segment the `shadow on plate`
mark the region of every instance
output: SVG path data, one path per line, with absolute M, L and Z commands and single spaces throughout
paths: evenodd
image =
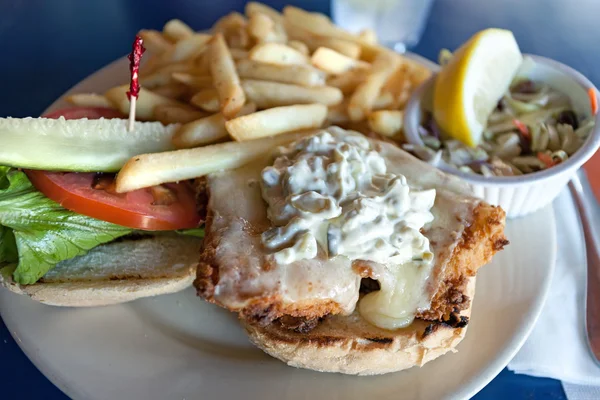
M 194 289 L 190 288 L 180 293 L 135 301 L 127 305 L 141 320 L 163 334 L 189 347 L 214 356 L 230 358 L 240 361 L 251 361 L 272 359 L 251 344 L 246 335 L 235 314 L 208 303 L 196 297 Z

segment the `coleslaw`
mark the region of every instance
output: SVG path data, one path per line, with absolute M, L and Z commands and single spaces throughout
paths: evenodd
M 500 100 L 496 108 L 489 117 L 482 141 L 473 148 L 457 140 L 450 139 L 439 129 L 430 112 L 425 111 L 419 131 L 424 145 L 404 144 L 403 148 L 421 159 L 435 165 L 444 165 L 453 167 L 463 172 L 492 176 L 513 176 L 531 173 L 546 169 L 565 161 L 581 147 L 595 125 L 593 120 L 580 117 L 575 113 L 568 97 L 546 84 L 525 79 L 517 79 L 511 86 L 509 91 Z

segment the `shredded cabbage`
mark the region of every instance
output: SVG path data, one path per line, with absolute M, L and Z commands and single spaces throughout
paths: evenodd
M 581 147 L 595 125 L 593 119 L 585 119 L 575 114 L 567 96 L 545 84 L 528 80 L 513 81 L 509 91 L 500 100 L 497 107 L 490 116 L 480 144 L 474 149 L 453 138 L 445 141 L 433 122 L 430 112 L 425 114 L 419 130 L 424 145 L 405 144 L 404 149 L 434 165 L 449 165 L 463 172 L 479 174 L 486 176 L 513 176 L 539 171 L 565 161 Z M 440 52 L 439 58 L 442 65 L 453 56 L 448 50 Z

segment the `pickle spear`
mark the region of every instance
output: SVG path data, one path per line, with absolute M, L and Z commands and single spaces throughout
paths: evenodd
M 165 126 L 158 122 L 136 122 L 133 132 L 127 132 L 127 119 L 79 119 L 67 120 L 62 117 L 57 119 L 39 118 L 0 118 L 0 165 L 12 166 L 22 168 L 64 171 L 91 172 L 117 172 L 132 157 L 139 154 L 160 152 L 173 150 L 172 137 L 177 125 Z

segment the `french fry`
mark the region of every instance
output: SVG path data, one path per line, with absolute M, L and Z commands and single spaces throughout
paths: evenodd
M 176 19 L 172 19 L 165 24 L 163 28 L 163 34 L 169 41 L 173 42 L 177 42 L 181 40 L 185 39 L 193 35 L 194 31 L 186 24 L 180 20 Z
M 307 29 L 326 36 L 330 32 L 330 28 L 332 25 L 331 20 L 326 16 L 324 14 L 309 12 L 293 6 L 285 6 L 283 12 L 284 20 L 293 24 L 305 27 Z
M 368 117 L 368 121 L 370 129 L 379 134 L 391 137 L 396 137 L 401 133 L 403 126 L 403 112 L 395 110 L 381 110 L 372 112 Z
M 298 104 L 306 104 L 317 103 L 324 104 L 329 106 L 339 104 L 343 99 L 343 94 L 339 89 L 325 86 L 315 87 L 308 87 L 276 82 L 256 80 L 243 80 L 242 87 L 249 101 L 253 102 L 260 109 Z
M 251 114 L 256 112 L 257 108 L 256 104 L 255 104 L 251 102 L 244 104 L 244 105 L 240 111 L 236 114 L 236 117 L 238 117 Z
M 245 50 L 233 48 L 229 50 L 231 51 L 230 52 L 233 60 L 237 60 L 248 59 L 249 52 Z
M 284 21 L 285 21 L 288 31 L 297 28 L 301 28 L 305 33 L 309 33 L 312 35 L 337 38 L 359 43 L 363 43 L 363 41 L 357 36 L 345 31 L 334 25 L 328 17 L 323 14 L 309 12 L 293 6 L 286 6 L 283 10 Z
M 225 119 L 221 113 L 192 121 L 180 127 L 175 133 L 173 137 L 173 143 L 176 148 L 189 148 L 201 146 L 218 142 L 225 139 L 229 136 L 225 126 Z M 250 114 L 256 111 L 256 106 L 251 103 L 244 105 L 237 116 Z
M 141 88 L 138 97 L 136 107 L 136 119 L 141 120 L 150 120 L 154 119 L 154 108 L 159 105 L 175 105 L 192 110 L 194 109 L 188 105 L 166 97 L 162 96 L 144 88 Z M 114 107 L 125 115 L 129 115 L 129 101 L 126 94 L 129 89 L 129 85 L 127 84 L 109 89 L 104 95 L 113 105 Z
M 233 48 L 244 49 L 250 46 L 250 40 L 249 36 L 245 27 L 239 27 L 234 33 L 228 36 L 227 43 Z
M 171 49 L 172 45 L 170 41 L 165 38 L 161 32 L 154 30 L 142 30 L 138 33 L 144 42 L 144 47 L 150 52 L 156 55 L 161 54 Z
M 213 26 L 212 30 L 216 33 L 221 33 L 223 36 L 228 46 L 232 48 L 238 48 L 245 49 L 250 43 L 247 27 L 247 20 L 243 15 L 237 12 L 231 12 L 217 21 Z
M 185 149 L 158 153 L 138 155 L 130 159 L 123 167 L 117 176 L 116 185 L 116 192 L 121 193 L 171 182 L 175 182 L 192 179 L 225 170 L 235 169 L 245 165 L 268 154 L 270 150 L 306 136 L 309 132 L 294 132 L 289 134 L 247 141 L 243 143 L 233 142 L 223 143 L 191 149 Z
M 398 58 L 385 53 L 381 53 L 377 58 L 373 64 L 369 73 L 364 82 L 360 84 L 352 95 L 349 102 L 348 109 L 348 113 L 352 121 L 359 121 L 363 119 L 369 114 L 378 95 L 387 80 L 395 70 L 398 64 Z
M 180 127 L 173 136 L 173 143 L 176 149 L 180 149 L 197 147 L 214 143 L 228 137 L 227 131 L 225 128 L 225 120 L 221 112 L 213 115 L 191 121 Z
M 325 16 L 321 14 L 307 12 L 298 8 L 290 6 L 286 6 L 283 12 L 286 29 L 290 37 L 297 39 L 301 37 L 314 36 L 328 37 L 345 40 L 359 44 L 361 47 L 361 59 L 368 62 L 373 62 L 378 55 L 382 53 L 393 54 L 393 51 L 382 46 L 370 43 L 357 36 L 343 30 L 335 25 Z
M 82 107 L 99 107 L 114 108 L 113 104 L 104 96 L 99 94 L 91 93 L 81 93 L 77 94 L 71 95 L 65 99 L 70 103 L 77 106 Z
M 420 85 L 425 81 L 431 77 L 432 73 L 429 69 L 421 65 L 414 63 L 410 63 L 409 73 L 411 82 L 413 87 L 416 87 Z
M 393 104 L 388 108 L 397 109 L 403 106 L 407 99 L 405 94 L 410 91 L 411 81 L 407 63 L 401 63 L 383 86 L 382 91 L 391 93 L 393 97 Z
M 347 113 L 347 104 L 344 102 L 334 106 L 329 107 L 328 110 L 326 120 L 329 125 L 333 125 L 344 124 L 351 122 Z
M 332 77 L 328 79 L 326 84 L 329 86 L 336 87 L 340 89 L 344 95 L 352 94 L 356 89 L 365 79 L 366 75 L 365 71 L 359 70 L 352 70 L 337 76 Z
M 177 82 L 173 82 L 165 85 L 159 86 L 152 89 L 155 94 L 165 97 L 173 99 L 178 100 L 185 98 L 189 92 L 189 88 L 185 85 Z
M 209 53 L 206 49 L 193 59 L 192 62 L 197 68 L 194 72 L 197 75 L 210 75 L 210 57 Z
M 220 33 L 225 36 L 230 30 L 234 30 L 242 26 L 246 27 L 247 21 L 243 14 L 234 11 L 220 18 L 213 26 L 212 30 L 216 33 Z
M 150 54 L 147 58 L 143 58 L 140 67 L 139 75 L 149 75 L 156 71 L 157 69 L 161 67 L 162 60 L 161 59 L 162 55 L 156 55 Z
M 195 70 L 195 66 L 190 63 L 176 63 L 174 64 L 169 64 L 157 69 L 149 74 L 140 74 L 139 78 L 140 84 L 147 88 L 151 89 L 155 87 L 168 84 L 173 81 L 172 76 L 173 72 L 184 72 L 188 73 Z
M 275 22 L 274 29 L 275 35 L 272 41 L 272 42 L 285 43 L 288 41 L 288 36 L 284 26 L 283 23 L 279 22 Z
M 291 40 L 286 44 L 290 47 L 296 50 L 306 56 L 309 56 L 310 52 L 310 51 L 307 45 L 303 42 L 295 40 Z
M 342 30 L 332 25 L 328 33 L 324 35 L 318 31 L 317 32 L 308 30 L 305 26 L 297 25 L 286 21 L 286 31 L 290 39 L 300 40 L 309 45 L 309 48 L 328 47 L 333 49 L 347 56 L 354 58 L 359 58 L 364 61 L 371 63 L 379 54 L 384 53 L 394 54 L 393 50 L 388 49 L 382 46 L 370 44 L 363 41 L 356 36 Z M 348 43 L 353 43 L 357 46 L 349 46 Z
M 194 75 L 187 73 L 174 72 L 172 75 L 173 80 L 184 84 L 192 89 L 197 91 L 213 87 L 213 81 L 211 75 Z
M 219 97 L 217 90 L 213 88 L 208 88 L 202 90 L 193 96 L 190 101 L 193 105 L 202 109 L 203 110 L 214 113 L 219 112 L 220 108 Z
M 290 40 L 295 40 L 300 41 L 308 45 L 311 50 L 315 50 L 320 46 L 315 46 L 314 42 L 324 38 L 323 36 L 316 35 L 312 33 L 300 26 L 296 25 L 284 20 L 283 24 L 286 34 Z
M 388 109 L 393 106 L 394 100 L 394 96 L 389 92 L 382 91 L 376 98 L 372 106 L 372 110 L 377 110 Z
M 254 61 L 279 65 L 284 65 L 307 64 L 308 60 L 306 56 L 295 49 L 280 43 L 269 42 L 267 43 L 257 45 L 252 48 L 249 53 L 248 58 Z
M 333 38 L 329 37 L 308 37 L 306 42 L 310 50 L 314 51 L 320 47 L 324 47 L 329 48 L 338 52 L 348 57 L 356 59 L 360 59 L 361 50 L 361 46 L 354 42 L 342 39 Z
M 386 82 L 383 87 L 383 89 L 395 94 L 399 94 L 403 90 L 405 86 L 407 81 L 410 81 L 410 74 L 408 65 L 405 63 L 401 63 L 392 74 Z
M 210 45 L 210 68 L 215 87 L 218 92 L 220 107 L 222 113 L 226 119 L 232 118 L 240 111 L 246 100 L 245 94 L 240 85 L 239 77 L 238 77 L 233 60 L 223 37 L 221 34 L 216 34 Z
M 177 123 L 185 124 L 192 121 L 202 118 L 206 116 L 206 114 L 200 111 L 195 110 L 191 110 L 186 107 L 185 108 L 175 105 L 164 105 L 159 105 L 154 108 L 153 112 L 156 119 L 165 125 Z
M 378 40 L 377 39 L 377 35 L 374 30 L 370 29 L 365 29 L 361 31 L 360 31 L 358 35 L 359 39 L 367 43 L 373 44 L 377 44 Z
M 272 81 L 295 84 L 303 86 L 323 86 L 325 83 L 325 73 L 308 65 L 294 65 L 284 66 L 259 62 L 247 60 L 241 60 L 236 63 L 237 71 L 240 78 L 245 79 L 267 80 Z
M 298 105 L 279 107 L 269 109 L 233 119 L 226 122 L 226 129 L 233 138 L 238 141 L 244 141 L 269 136 L 279 135 L 283 133 L 299 130 L 317 128 L 322 126 L 327 113 L 327 107 L 322 104 L 310 104 L 308 105 Z
M 211 40 L 212 36 L 207 34 L 198 33 L 182 39 L 175 43 L 171 49 L 161 55 L 159 65 L 166 65 L 166 64 L 182 62 L 194 59 L 204 52 L 209 41 Z
M 271 41 L 275 42 L 286 43 L 288 38 L 287 34 L 283 25 L 283 16 L 279 12 L 272 8 L 268 6 L 261 3 L 255 2 L 248 2 L 245 8 L 245 15 L 249 18 L 256 13 L 260 13 L 265 15 L 269 17 L 274 23 L 273 32 L 274 30 L 275 35 Z
M 361 47 L 361 54 L 360 59 L 369 63 L 373 63 L 377 57 L 381 54 L 387 54 L 392 56 L 401 57 L 393 50 L 385 47 L 378 44 L 370 44 L 363 41 L 358 40 L 357 42 Z
M 282 13 L 261 3 L 248 2 L 244 14 L 233 12 L 221 18 L 211 29 L 211 34 L 197 33 L 180 20 L 170 20 L 161 31 L 140 30 L 151 55 L 145 58 L 140 76 L 143 88 L 137 106 L 140 120 L 158 120 L 164 123 L 183 123 L 176 144 L 186 148 L 205 145 L 229 139 L 244 140 L 310 127 L 339 124 L 347 128 L 386 135 L 399 130 L 397 111 L 403 108 L 414 88 L 431 75 L 427 68 L 378 44 L 375 31 L 366 29 L 357 34 L 344 31 L 323 14 L 308 12 L 292 6 L 285 7 Z M 86 106 L 111 106 L 128 115 L 129 105 L 125 86 L 109 90 L 105 95 L 79 94 L 71 96 L 70 101 Z
M 410 98 L 412 92 L 411 91 L 410 86 L 402 92 L 399 96 L 395 98 L 395 100 L 393 104 L 393 108 L 396 109 L 401 109 L 405 107 L 407 103 Z
M 346 56 L 331 49 L 324 47 L 319 47 L 314 53 L 311 58 L 311 63 L 316 67 L 330 74 L 338 75 L 354 69 L 363 69 L 365 70 L 369 68 L 369 64 L 363 61 L 359 61 L 355 59 Z
M 249 16 L 248 25 L 248 31 L 251 37 L 255 39 L 258 42 L 263 42 L 270 41 L 275 38 L 275 33 L 274 29 L 275 23 L 272 19 L 265 14 L 259 13 L 254 13 Z
M 249 19 L 253 14 L 258 13 L 266 15 L 270 18 L 275 22 L 283 22 L 283 16 L 276 10 L 264 4 L 257 2 L 247 2 L 245 9 L 245 14 Z

